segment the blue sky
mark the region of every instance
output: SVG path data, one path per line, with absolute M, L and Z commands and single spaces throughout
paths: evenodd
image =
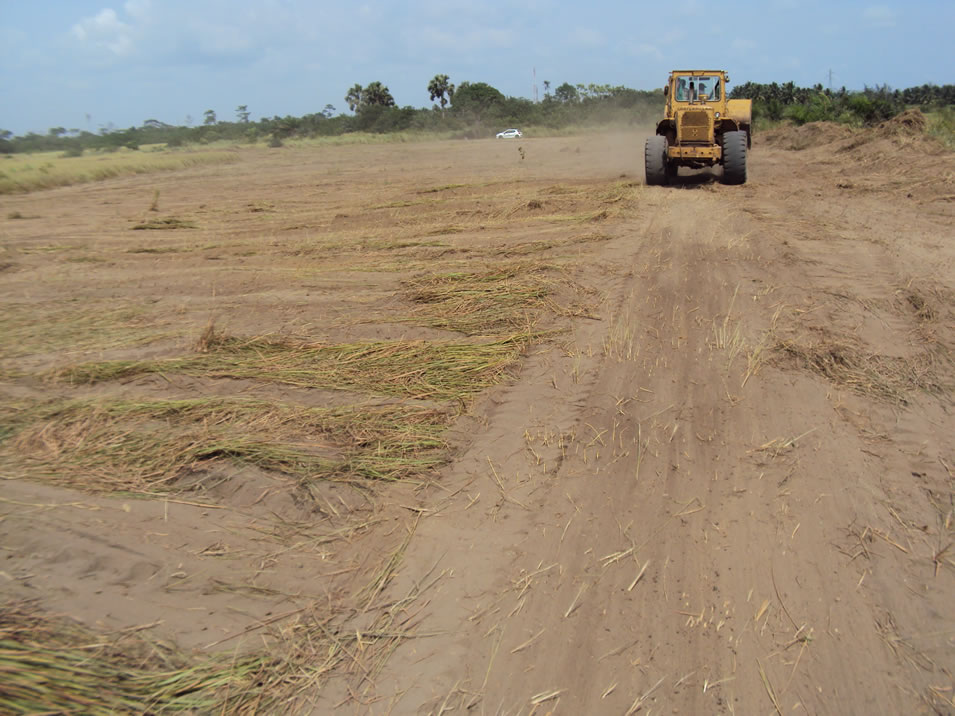
M 662 86 L 669 68 L 723 67 L 735 82 L 795 81 L 798 85 L 827 84 L 831 69 L 834 85 L 856 89 L 884 82 L 897 89 L 925 83 L 955 84 L 955 55 L 952 51 L 955 4 L 952 0 L 867 1 L 807 0 L 748 0 L 725 3 L 679 0 L 662 3 L 627 0 L 511 0 L 329 1 L 271 0 L 0 0 L 0 127 L 21 134 L 57 126 L 96 130 L 110 123 L 122 129 L 152 118 L 174 124 L 201 123 L 204 110 L 213 109 L 220 119 L 234 119 L 237 105 L 247 105 L 253 117 L 315 113 L 331 103 L 339 112 L 348 108 L 343 98 L 351 85 L 379 80 L 389 87 L 398 105 L 431 106 L 425 86 L 436 73 L 449 74 L 452 83 L 485 81 L 508 95 L 533 98 L 534 72 L 541 97 L 544 83 L 601 83 L 647 89 Z

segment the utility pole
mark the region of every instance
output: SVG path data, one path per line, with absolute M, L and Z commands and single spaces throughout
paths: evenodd
M 532 71 L 533 77 L 533 90 L 534 102 L 537 103 L 538 101 L 538 88 L 536 82 L 536 67 L 533 67 Z

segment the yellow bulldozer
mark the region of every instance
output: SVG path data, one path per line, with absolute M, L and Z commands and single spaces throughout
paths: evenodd
M 664 92 L 666 99 L 664 118 L 658 123 L 655 135 L 647 139 L 645 147 L 645 161 L 646 181 L 647 185 L 666 185 L 675 178 L 679 167 L 703 168 L 718 165 L 723 166 L 723 181 L 728 184 L 744 184 L 747 178 L 747 154 L 751 146 L 752 108 L 751 100 L 728 99 L 729 75 L 723 70 L 676 70 L 671 72 Z

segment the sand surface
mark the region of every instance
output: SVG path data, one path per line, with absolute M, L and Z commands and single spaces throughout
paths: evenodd
M 926 714 L 955 712 L 955 504 L 955 366 L 955 158 L 903 123 L 862 133 L 820 125 L 755 137 L 746 186 L 722 186 L 709 171 L 685 173 L 674 187 L 644 187 L 642 134 L 240 151 L 236 164 L 102 182 L 0 199 L 0 294 L 6 315 L 0 400 L 10 405 L 58 398 L 145 399 L 240 396 L 305 407 L 368 404 L 369 391 L 307 388 L 263 379 L 156 373 L 88 384 L 50 378 L 65 367 L 98 360 L 162 358 L 189 354 L 209 321 L 230 335 L 332 343 L 391 340 L 480 340 L 420 319 L 405 282 L 431 274 L 518 265 L 553 278 L 552 302 L 527 317 L 539 332 L 503 381 L 467 402 L 449 430 L 448 463 L 407 482 L 328 482 L 305 493 L 292 477 L 219 458 L 190 465 L 151 497 L 104 488 L 110 476 L 68 466 L 44 476 L 30 469 L 31 455 L 68 454 L 74 443 L 5 440 L 0 487 L 0 594 L 110 635 L 134 626 L 193 655 L 277 647 L 290 624 L 316 618 L 358 635 L 347 660 L 296 695 L 287 708 L 314 713 L 436 714 Z M 176 218 L 188 227 L 150 231 L 131 227 L 154 218 Z M 387 646 L 364 658 L 363 631 Z M 98 320 L 124 310 L 120 331 Z

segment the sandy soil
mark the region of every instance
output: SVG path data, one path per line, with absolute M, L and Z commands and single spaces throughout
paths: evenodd
M 363 486 L 330 482 L 306 500 L 292 479 L 252 466 L 209 460 L 179 476 L 178 489 L 158 495 L 90 493 L 87 478 L 29 473 L 29 455 L 7 443 L 0 494 L 1 594 L 111 634 L 133 627 L 196 654 L 273 647 L 290 621 L 328 618 L 358 637 L 347 660 L 295 700 L 294 709 L 318 713 L 485 714 L 876 714 L 955 713 L 955 421 L 952 417 L 955 331 L 955 160 L 906 123 L 860 133 L 821 125 L 756 137 L 746 186 L 724 187 L 708 172 L 687 173 L 672 187 L 644 187 L 640 134 L 240 152 L 237 164 L 3 198 L 1 223 L 0 292 L 6 309 L 0 394 L 10 404 L 61 397 L 156 398 L 240 395 L 305 406 L 353 404 L 368 399 L 351 391 L 306 389 L 265 380 L 155 374 L 85 385 L 50 379 L 57 369 L 91 360 L 174 356 L 189 352 L 211 318 L 232 335 L 335 341 L 457 338 L 459 334 L 422 321 L 402 282 L 412 277 L 520 262 L 560 273 L 563 283 L 534 328 L 552 332 L 530 345 L 508 379 L 477 397 L 450 428 L 451 462 L 426 479 Z M 177 218 L 190 226 L 174 230 L 132 231 L 151 218 Z M 362 631 L 384 648 L 366 660 Z M 122 310 L 121 331 L 98 319 Z

